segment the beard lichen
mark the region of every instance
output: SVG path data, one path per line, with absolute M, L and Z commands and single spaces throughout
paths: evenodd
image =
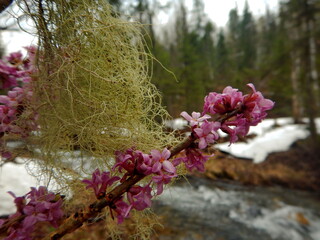
M 93 0 L 33 0 L 24 2 L 22 7 L 35 24 L 39 40 L 37 58 L 37 71 L 34 75 L 32 83 L 34 99 L 32 109 L 38 109 L 40 130 L 35 134 L 33 143 L 39 146 L 35 156 L 43 174 L 48 180 L 56 183 L 60 189 L 75 193 L 83 190 L 83 186 L 80 182 L 81 178 L 89 176 L 96 167 L 104 171 L 109 170 L 114 163 L 114 152 L 118 150 L 123 151 L 131 147 L 149 153 L 151 149 L 162 149 L 166 146 L 172 146 L 176 141 L 173 135 L 164 132 L 163 120 L 170 118 L 167 112 L 161 104 L 161 95 L 154 85 L 150 82 L 151 76 L 150 63 L 153 59 L 147 48 L 141 31 L 142 25 L 136 22 L 130 22 L 118 17 L 105 0 Z
M 126 21 L 116 15 L 106 1 L 75 0 L 71 1 L 63 0 L 51 0 L 45 1 L 35 0 L 25 2 L 28 10 L 28 14 L 35 22 L 39 37 L 39 46 L 37 66 L 38 71 L 33 81 L 34 98 L 38 104 L 40 130 L 37 139 L 41 146 L 40 152 L 45 160 L 57 167 L 61 164 L 72 166 L 72 171 L 85 170 L 84 165 L 89 165 L 95 167 L 110 168 L 115 151 L 134 147 L 142 151 L 148 152 L 152 149 L 161 149 L 165 146 L 171 146 L 175 138 L 164 132 L 163 120 L 168 118 L 167 112 L 161 105 L 161 97 L 159 92 L 150 81 L 151 73 L 149 67 L 153 57 L 147 50 L 139 23 Z M 68 162 L 72 156 L 72 162 Z

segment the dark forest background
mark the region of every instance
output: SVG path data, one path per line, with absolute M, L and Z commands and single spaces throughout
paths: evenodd
M 241 13 L 236 7 L 229 12 L 229 20 L 225 28 L 218 28 L 206 15 L 204 11 L 204 4 L 202 0 L 194 0 L 192 9 L 188 9 L 184 1 L 171 1 L 165 6 L 156 0 L 139 0 L 123 1 L 109 0 L 120 12 L 124 12 L 139 21 L 145 24 L 145 33 L 149 48 L 156 58 L 168 69 L 174 73 L 176 79 L 158 63 L 154 61 L 153 72 L 153 81 L 163 94 L 163 103 L 173 117 L 178 117 L 182 110 L 193 111 L 201 110 L 204 96 L 210 91 L 221 91 L 226 86 L 230 85 L 241 90 L 246 90 L 245 84 L 252 82 L 266 97 L 276 101 L 276 108 L 270 113 L 270 117 L 293 116 L 297 123 L 304 115 L 313 121 L 317 115 L 319 107 L 320 29 L 320 0 L 280 0 L 278 12 L 272 12 L 267 7 L 264 14 L 257 17 L 253 15 L 247 3 Z M 171 12 L 168 27 L 160 30 L 155 28 L 154 22 L 160 11 Z
M 241 13 L 237 7 L 230 9 L 228 22 L 225 27 L 219 28 L 205 15 L 203 0 L 193 0 L 191 6 L 186 4 L 184 0 L 169 1 L 164 5 L 158 0 L 108 0 L 122 17 L 141 22 L 145 27 L 143 31 L 149 49 L 156 59 L 150 67 L 152 71 L 152 81 L 162 93 L 163 97 L 162 101 L 172 117 L 178 117 L 181 111 L 201 111 L 204 96 L 211 91 L 221 92 L 228 85 L 246 92 L 246 83 L 252 83 L 268 98 L 276 102 L 275 108 L 270 112 L 269 117 L 293 116 L 295 122 L 301 122 L 303 117 L 308 117 L 311 135 L 316 136 L 315 118 L 319 115 L 320 97 L 319 77 L 320 65 L 320 0 L 279 0 L 279 6 L 276 12 L 266 9 L 264 14 L 257 16 L 253 14 L 247 2 Z M 167 13 L 170 19 L 168 24 L 160 29 L 158 24 L 154 24 L 159 18 L 160 13 Z

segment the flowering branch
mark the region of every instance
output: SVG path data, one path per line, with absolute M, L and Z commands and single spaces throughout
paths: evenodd
M 106 197 L 99 200 L 91 204 L 85 209 L 75 213 L 67 219 L 65 221 L 58 229 L 45 238 L 45 240 L 55 240 L 59 239 L 66 234 L 74 231 L 83 225 L 83 223 L 87 221 L 91 218 L 96 217 L 105 207 L 114 205 L 115 201 L 119 199 L 126 192 L 133 186 L 145 177 L 147 175 L 139 174 L 135 174 L 116 187 L 106 195 Z M 197 139 L 196 135 L 192 133 L 192 134 L 185 139 L 180 143 L 171 149 L 170 159 L 182 151 L 189 148 Z M 232 111 L 221 115 L 217 117 L 216 121 L 222 123 L 226 121 L 230 118 L 237 115 L 242 110 L 243 106 L 239 105 Z
M 14 159 L 14 157 L 10 151 L 8 151 L 4 137 L 9 134 L 19 135 L 22 139 L 28 137 L 31 131 L 38 129 L 37 121 L 38 115 L 35 110 L 27 107 L 31 101 L 33 93 L 31 84 L 32 80 L 31 75 L 36 72 L 35 64 L 36 46 L 25 47 L 28 53 L 26 58 L 19 52 L 12 53 L 3 60 L 0 60 L 0 88 L 6 91 L 6 95 L 0 95 L 0 156 L 5 159 L 2 163 L 10 161 Z
M 226 87 L 222 94 L 214 93 L 210 93 L 205 98 L 204 108 L 202 113 L 193 112 L 191 116 L 185 112 L 180 113 L 189 123 L 191 127 L 191 135 L 170 150 L 165 149 L 161 152 L 157 150 L 151 150 L 151 154 L 146 154 L 138 150 L 129 149 L 124 152 L 116 151 L 116 163 L 111 170 L 121 172 L 126 171 L 121 179 L 117 176 L 111 176 L 111 172 L 101 172 L 98 168 L 92 175 L 92 180 L 86 179 L 81 182 L 87 184 L 87 188 L 92 188 L 98 200 L 91 204 L 84 209 L 73 214 L 65 220 L 55 231 L 48 235 L 45 239 L 59 239 L 65 235 L 74 231 L 80 227 L 91 218 L 95 218 L 107 206 L 117 214 L 118 222 L 121 223 L 124 219 L 128 217 L 131 209 L 142 210 L 151 206 L 152 190 L 151 184 L 156 185 L 157 195 L 163 193 L 163 185 L 169 183 L 171 179 L 177 176 L 176 170 L 176 166 L 183 163 L 188 170 L 193 170 L 204 171 L 204 163 L 211 157 L 203 155 L 200 150 L 215 142 L 219 137 L 217 130 L 220 129 L 230 135 L 230 144 L 238 140 L 238 136 L 243 137 L 248 133 L 250 126 L 254 126 L 267 116 L 266 111 L 271 109 L 274 104 L 271 100 L 264 98 L 260 92 L 257 92 L 252 84 L 247 85 L 252 89 L 252 93 L 243 96 L 241 92 L 230 87 Z M 31 208 L 26 207 L 20 202 L 23 197 L 17 198 L 12 194 L 14 196 L 20 218 L 15 220 L 29 223 L 28 218 L 30 219 L 29 215 L 36 207 Z M 31 219 L 34 221 L 48 221 L 57 225 L 57 219 L 41 215 L 40 217 Z M 150 174 L 152 178 L 148 184 L 143 187 L 136 184 Z M 9 228 L 9 221 L 5 223 L 0 223 L 0 233 Z M 121 182 L 106 194 L 107 187 L 112 186 L 117 181 Z M 180 152 L 179 157 L 177 157 L 171 161 L 168 161 Z M 123 201 L 125 192 L 127 197 L 127 202 Z
M 131 177 L 126 180 L 121 184 L 116 187 L 106 195 L 106 197 L 96 201 L 90 205 L 85 209 L 75 213 L 68 218 L 64 222 L 61 226 L 48 236 L 45 237 L 44 240 L 55 240 L 59 239 L 65 235 L 74 231 L 83 225 L 83 223 L 87 221 L 92 218 L 96 217 L 105 207 L 110 206 L 120 197 L 126 192 L 134 185 L 145 177 L 144 175 L 138 175 L 138 174 Z

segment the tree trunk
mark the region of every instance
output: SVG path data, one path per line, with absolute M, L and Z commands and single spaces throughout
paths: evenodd
M 291 53 L 292 65 L 291 74 L 292 94 L 292 114 L 294 121 L 294 123 L 300 123 L 302 119 L 302 112 L 303 110 L 301 104 L 301 98 L 299 92 L 300 94 L 299 84 L 298 79 L 299 81 L 299 76 L 301 73 L 301 61 L 299 56 L 295 50 Z
M 301 91 L 299 87 L 299 79 L 301 75 L 301 60 L 299 52 L 297 49 L 292 49 L 291 54 L 291 63 L 292 61 L 291 70 L 291 74 L 292 94 L 292 114 L 294 121 L 294 123 L 300 123 L 302 119 L 302 115 L 303 111 L 302 106 Z M 299 35 L 297 27 L 293 28 L 291 37 L 295 43 L 299 38 Z
M 316 102 L 317 98 L 317 90 L 318 86 L 316 76 L 317 78 L 317 72 L 315 68 L 315 55 L 316 49 L 315 44 L 309 44 L 314 41 L 309 40 L 313 38 L 310 22 L 313 21 L 314 16 L 313 16 L 311 7 L 308 1 L 304 1 L 303 18 L 303 22 L 302 26 L 304 35 L 304 52 L 303 57 L 305 72 L 305 105 L 307 113 L 309 120 L 309 128 L 311 136 L 312 143 L 316 148 L 318 144 L 317 131 L 315 121 L 317 115 L 318 109 L 317 110 L 318 103 Z

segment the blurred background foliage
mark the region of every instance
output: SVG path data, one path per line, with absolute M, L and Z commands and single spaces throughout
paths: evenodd
M 205 14 L 205 4 L 203 0 L 180 0 L 174 1 L 152 0 L 105 0 L 114 6 L 115 11 L 120 13 L 119 17 L 141 22 L 145 25 L 144 32 L 148 47 L 157 60 L 153 62 L 152 71 L 152 81 L 163 94 L 163 103 L 172 117 L 179 117 L 180 111 L 201 111 L 204 96 L 211 91 L 222 91 L 224 87 L 230 85 L 246 92 L 245 85 L 251 82 L 267 97 L 276 102 L 276 106 L 269 117 L 292 116 L 296 123 L 301 122 L 302 117 L 308 117 L 311 134 L 315 140 L 316 130 L 314 119 L 319 115 L 320 97 L 319 77 L 320 59 L 320 0 L 279 0 L 279 5 L 277 11 L 270 11 L 267 6 L 264 12 L 258 16 L 251 11 L 248 3 L 241 11 L 235 6 L 229 13 L 229 19 L 226 26 L 220 28 Z M 158 22 L 164 14 L 169 18 L 168 23 L 161 26 Z
M 204 11 L 204 2 L 200 0 L 194 0 L 192 8 L 188 7 L 185 1 L 170 1 L 165 5 L 156 0 L 137 0 L 123 1 L 109 0 L 119 12 L 124 12 L 132 18 L 145 24 L 145 31 L 150 49 L 157 59 L 167 68 L 174 72 L 176 79 L 162 67 L 159 63 L 155 62 L 153 68 L 153 81 L 163 94 L 163 103 L 173 117 L 178 117 L 182 110 L 192 111 L 200 110 L 203 100 L 203 96 L 210 91 L 221 91 L 227 84 L 245 91 L 245 84 L 250 82 L 254 83 L 257 89 L 276 102 L 276 106 L 270 115 L 271 117 L 288 116 L 293 116 L 297 123 L 304 115 L 311 119 L 317 116 L 319 102 L 320 32 L 320 1 L 308 0 L 285 0 L 279 1 L 279 9 L 275 13 L 267 8 L 265 13 L 257 17 L 250 11 L 250 7 L 247 3 L 242 12 L 235 8 L 230 10 L 228 24 L 223 28 L 218 28 L 206 15 Z M 159 30 L 155 28 L 154 22 L 160 11 L 171 12 L 168 25 Z

